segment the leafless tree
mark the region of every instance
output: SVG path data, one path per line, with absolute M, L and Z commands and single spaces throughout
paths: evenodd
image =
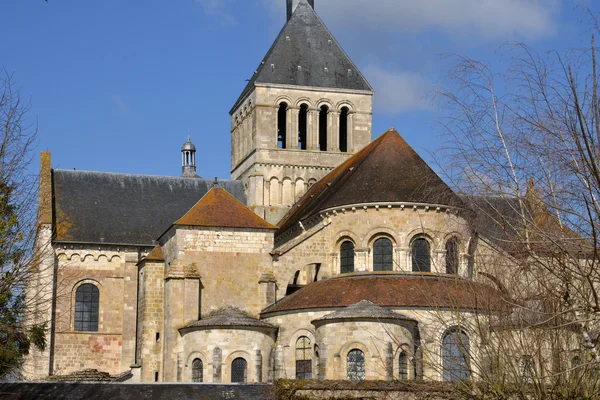
M 530 398 L 599 398 L 598 374 L 600 360 L 597 347 L 600 325 L 600 272 L 598 255 L 600 226 L 600 111 L 598 85 L 597 50 L 592 33 L 589 47 L 562 53 L 555 51 L 543 55 L 521 43 L 505 46 L 509 67 L 500 73 L 490 65 L 462 56 L 449 56 L 451 86 L 438 94 L 447 113 L 441 123 L 449 140 L 438 156 L 452 185 L 461 191 L 476 214 L 474 229 L 487 251 L 480 250 L 475 257 L 480 279 L 492 282 L 504 291 L 511 311 L 503 314 L 490 313 L 486 323 L 479 326 L 488 339 L 479 379 L 488 389 L 487 395 L 511 392 Z M 600 31 L 594 21 L 594 33 Z
M 0 378 L 20 365 L 32 345 L 42 350 L 45 346 L 44 324 L 29 324 L 24 316 L 28 309 L 33 309 L 39 300 L 33 296 L 25 297 L 25 286 L 35 270 L 36 253 L 33 246 L 36 236 L 36 214 L 35 210 L 37 186 L 36 176 L 30 169 L 37 132 L 36 123 L 30 120 L 30 104 L 21 97 L 12 73 L 0 67 L 0 131 L 3 135 L 0 139 Z

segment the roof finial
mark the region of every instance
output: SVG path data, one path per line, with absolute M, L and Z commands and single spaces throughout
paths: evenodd
M 213 184 L 213 188 L 218 187 L 219 187 L 219 184 L 217 176 L 216 178 L 215 176 Z
M 288 22 L 291 18 L 294 12 L 300 3 L 304 1 L 307 1 L 310 6 L 314 9 L 314 1 L 316 0 L 286 0 L 287 2 L 287 20 Z

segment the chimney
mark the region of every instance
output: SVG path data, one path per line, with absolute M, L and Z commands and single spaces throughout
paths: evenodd
M 287 0 L 287 20 L 288 22 L 291 18 L 293 13 L 296 9 L 300 2 L 305 1 L 307 1 L 310 6 L 314 9 L 314 0 Z

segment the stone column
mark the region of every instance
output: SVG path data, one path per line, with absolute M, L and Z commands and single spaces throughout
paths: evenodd
M 276 279 L 272 272 L 266 272 L 268 273 L 263 273 L 259 279 L 260 293 L 263 300 L 263 307 L 273 304 L 276 300 L 276 296 L 277 286 Z
M 298 145 L 298 121 L 299 109 L 290 107 L 288 107 L 287 113 L 286 144 L 286 149 L 297 149 Z
M 405 272 L 410 272 L 412 268 L 408 259 L 408 256 L 410 252 L 410 249 L 405 247 L 401 247 L 396 249 L 396 254 L 398 266 L 399 270 Z
M 330 126 L 328 132 L 328 151 L 339 151 L 339 112 L 330 110 L 329 115 Z
M 369 249 L 355 249 L 355 270 L 356 272 L 361 271 L 368 271 L 369 269 L 369 265 L 368 261 L 369 257 Z
M 386 369 L 386 375 L 385 380 L 392 380 L 393 378 L 393 348 L 392 343 L 388 342 L 386 342 L 384 346 L 384 361 Z
M 292 119 L 292 124 L 291 128 L 287 131 L 287 148 L 297 150 L 298 148 L 298 132 L 300 128 L 300 108 L 294 108 L 290 111 L 292 115 L 291 121 Z
M 221 348 L 217 347 L 213 349 L 212 365 L 213 363 L 213 383 L 221 383 L 222 379 L 222 353 Z
M 349 153 L 354 153 L 354 131 L 353 118 L 353 114 L 349 112 L 348 114 L 347 125 L 347 149 Z
M 318 149 L 318 138 L 319 137 L 315 135 L 315 131 L 318 135 L 318 115 L 316 112 L 316 110 L 312 108 L 308 110 L 307 121 L 307 150 L 314 150 Z
M 253 359 L 255 371 L 253 383 L 262 383 L 262 368 L 263 370 L 262 354 L 260 350 L 256 346 L 254 350 L 254 355 Z
M 283 379 L 286 377 L 284 359 L 284 355 L 283 346 L 279 345 L 278 345 L 276 350 L 275 357 L 275 380 L 279 379 Z

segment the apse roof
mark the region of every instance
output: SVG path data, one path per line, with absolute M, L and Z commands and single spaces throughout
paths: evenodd
M 236 308 L 229 308 L 217 312 L 200 320 L 189 323 L 183 328 L 203 328 L 226 327 L 254 327 L 275 329 L 275 326 L 266 322 L 259 320 Z
M 372 87 L 347 55 L 311 6 L 305 1 L 301 1 L 290 19 L 283 28 L 231 110 L 231 114 L 253 89 L 256 84 L 276 84 L 365 91 L 372 91 Z
M 155 240 L 213 187 L 213 180 L 195 178 L 169 177 L 66 170 L 53 170 L 53 195 L 56 235 L 55 240 L 64 242 L 97 243 L 152 246 Z M 218 181 L 220 186 L 240 201 L 245 203 L 245 198 L 242 181 Z
M 277 312 L 287 312 L 296 310 L 347 307 L 363 300 L 368 300 L 381 307 L 416 308 L 449 308 L 466 310 L 481 309 L 498 309 L 504 306 L 502 294 L 497 290 L 487 285 L 453 276 L 395 274 L 374 274 L 343 276 L 312 283 L 284 298 L 263 310 L 261 316 Z
M 408 144 L 394 129 L 390 129 L 377 139 L 349 159 L 311 187 L 303 197 L 299 200 L 279 223 L 280 232 L 284 232 L 299 221 L 303 221 L 323 210 L 344 205 L 359 204 L 371 204 L 407 202 L 414 203 L 437 204 L 460 207 L 464 207 L 464 203 Z
M 362 300 L 357 303 L 340 310 L 327 314 L 311 323 L 345 319 L 373 319 L 380 320 L 387 319 L 406 320 L 413 321 L 415 320 L 404 315 L 379 306 L 368 300 Z
M 196 203 L 183 217 L 176 221 L 173 225 L 239 228 L 268 229 L 276 230 L 277 228 L 264 220 L 257 215 L 224 189 L 217 187 L 213 188 Z

